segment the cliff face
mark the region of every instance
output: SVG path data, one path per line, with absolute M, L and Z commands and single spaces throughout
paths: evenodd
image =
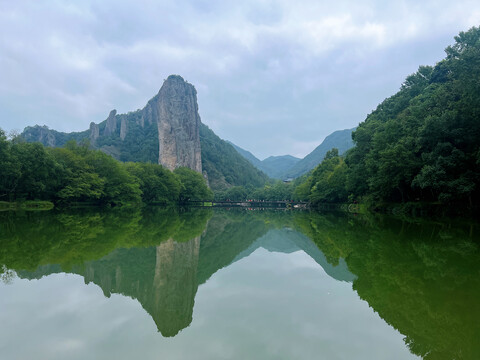
M 116 116 L 117 111 L 115 109 L 111 111 L 107 119 L 106 120 L 106 124 L 103 135 L 108 136 L 114 134 L 116 130 L 117 124 L 115 116 Z
M 157 96 L 150 100 L 144 110 L 143 122 L 149 123 L 153 122 L 157 124 L 159 144 L 159 163 L 171 170 L 183 166 L 188 167 L 201 173 L 202 171 L 201 151 L 199 131 L 200 125 L 200 117 L 198 113 L 198 107 L 195 88 L 181 77 L 172 74 L 164 83 Z
M 130 127 L 138 126 L 144 129 L 150 125 L 154 125 L 158 133 L 158 163 L 171 170 L 181 167 L 187 167 L 202 173 L 201 151 L 199 131 L 201 121 L 198 112 L 198 107 L 195 88 L 178 75 L 171 75 L 165 81 L 158 94 L 148 102 L 144 109 L 139 111 L 136 118 L 131 117 L 129 126 L 129 114 L 123 115 L 117 115 L 116 110 L 112 110 L 105 122 L 103 136 L 118 138 L 122 141 L 115 146 L 121 148 L 130 131 Z M 99 148 L 114 156 L 123 150 L 114 151 L 110 148 Z M 116 131 L 118 121 L 120 125 L 120 132 Z M 90 138 L 94 138 L 92 130 Z
M 91 122 L 89 130 L 79 133 L 62 133 L 43 127 L 36 126 L 26 128 L 22 135 L 27 141 L 38 141 L 47 146 L 63 146 L 70 138 L 78 141 L 89 139 L 92 147 L 99 149 L 116 158 L 123 161 L 155 161 L 171 170 L 181 167 L 187 167 L 202 173 L 202 162 L 199 130 L 201 122 L 199 114 L 195 88 L 178 75 L 171 75 L 165 81 L 158 94 L 148 102 L 144 109 L 126 114 L 117 114 L 117 110 L 112 110 L 106 120 L 98 124 Z
M 99 137 L 99 129 L 98 125 L 91 121 L 89 130 L 90 132 L 90 142 L 92 145 L 95 144 L 96 139 Z
M 55 133 L 46 126 L 34 125 L 36 126 L 30 127 L 30 126 L 25 128 L 22 134 L 22 136 L 26 141 L 31 142 L 39 142 L 46 146 L 54 147 L 59 145 L 57 143 Z

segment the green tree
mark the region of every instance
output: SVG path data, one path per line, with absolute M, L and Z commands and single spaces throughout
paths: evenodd
M 7 201 L 12 200 L 21 175 L 20 167 L 18 162 L 14 157 L 11 151 L 11 143 L 8 141 L 4 131 L 0 128 L 0 200 Z
M 407 77 L 399 92 L 381 103 L 359 126 L 352 136 L 356 146 L 348 152 L 345 161 L 347 165 L 346 189 L 358 198 L 370 198 L 374 201 L 398 202 L 418 200 L 425 201 L 438 201 L 457 205 L 468 204 L 472 207 L 480 201 L 480 169 L 478 160 L 480 131 L 478 116 L 480 110 L 480 29 L 475 27 L 466 32 L 461 32 L 455 39 L 455 44 L 446 49 L 447 57 L 432 67 L 421 66 L 416 73 Z
M 75 201 L 79 202 L 97 200 L 102 198 L 105 181 L 94 170 L 92 166 L 88 164 L 83 156 L 74 150 L 63 148 L 55 148 L 50 150 L 59 167 L 58 188 L 54 196 L 60 200 L 68 202 Z
M 178 202 L 180 195 L 181 184 L 177 178 L 172 172 L 158 164 L 144 163 L 127 163 L 126 167 L 129 173 L 135 176 L 140 186 L 143 202 L 148 203 L 155 203 L 153 202 L 165 203 Z
M 57 184 L 57 179 L 58 167 L 53 158 L 40 143 L 25 143 L 24 142 L 11 144 L 11 159 L 18 163 L 19 174 L 18 181 L 15 188 L 15 199 L 40 200 L 47 200 L 52 198 Z
M 190 200 L 209 200 L 213 199 L 213 193 L 208 187 L 205 180 L 201 174 L 195 171 L 185 167 L 180 167 L 175 169 L 174 173 L 181 184 L 180 193 L 180 202 L 186 202 Z
M 295 188 L 294 198 L 301 200 L 309 200 L 314 207 L 322 203 L 333 203 L 346 202 L 348 195 L 346 188 L 347 172 L 347 166 L 343 158 L 339 156 L 338 149 L 334 148 L 327 152 L 322 163 L 317 166 L 306 179 Z

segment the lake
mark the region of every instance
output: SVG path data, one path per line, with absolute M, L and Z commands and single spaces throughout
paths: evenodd
M 480 359 L 480 273 L 479 228 L 476 223 L 467 221 L 400 219 L 385 216 L 297 211 L 250 211 L 242 209 L 200 209 L 184 210 L 155 208 L 133 209 L 0 212 L 0 358 L 4 360 L 27 359 L 381 359 Z

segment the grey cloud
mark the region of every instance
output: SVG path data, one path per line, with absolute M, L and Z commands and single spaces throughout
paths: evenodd
M 474 25 L 480 14 L 480 3 L 472 1 L 438 1 L 385 3 L 380 1 L 326 3 L 315 1 L 292 2 L 288 1 L 140 1 L 79 1 L 24 1 L 0 3 L 0 127 L 9 130 L 39 123 L 64 131 L 85 130 L 91 121 L 102 121 L 113 107 L 122 112 L 141 108 L 158 90 L 168 74 L 180 74 L 197 87 L 202 120 L 221 136 L 234 142 L 261 157 L 280 154 L 305 155 L 334 130 L 355 127 L 381 101 L 395 92 L 405 77 L 422 64 L 433 64 L 443 57 L 443 50 L 458 32 Z

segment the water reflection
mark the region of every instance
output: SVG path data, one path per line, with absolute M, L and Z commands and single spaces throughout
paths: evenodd
M 14 269 L 20 278 L 39 279 L 54 273 L 66 272 L 83 276 L 85 283 L 97 284 L 106 296 L 116 293 L 136 299 L 150 316 L 163 336 L 172 337 L 192 323 L 194 303 L 198 288 L 221 269 L 248 257 L 259 249 L 286 254 L 302 251 L 307 254 L 333 279 L 344 282 L 352 282 L 353 289 L 389 324 L 405 336 L 405 342 L 412 353 L 427 359 L 479 359 L 480 317 L 480 258 L 476 225 L 398 220 L 382 217 L 356 217 L 299 212 L 188 211 L 184 212 L 154 208 L 142 210 L 50 214 L 42 213 L 0 213 L 0 265 L 4 265 L 2 272 L 4 279 L 9 277 L 7 269 Z
M 405 341 L 411 352 L 427 359 L 476 359 L 480 358 L 480 291 L 480 260 L 478 226 L 474 223 L 432 222 L 398 220 L 381 216 L 372 217 L 350 218 L 311 214 L 298 219 L 299 227 L 317 244 L 332 265 L 344 259 L 347 263 L 349 270 L 357 276 L 352 288 L 387 322 L 406 336 Z

